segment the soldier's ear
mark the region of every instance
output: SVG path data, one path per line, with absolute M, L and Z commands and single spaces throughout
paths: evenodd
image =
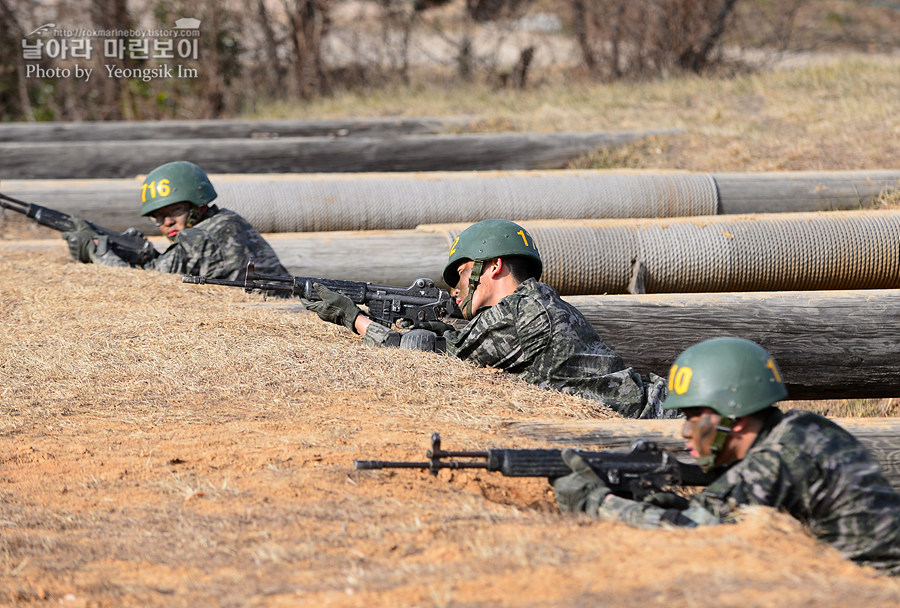
M 732 432 L 739 433 L 747 429 L 747 424 L 749 417 L 739 417 L 734 419 L 734 422 L 731 428 Z
M 501 258 L 497 257 L 490 260 L 486 263 L 482 271 L 482 276 L 487 276 L 492 278 L 499 274 L 504 267 L 505 266 Z

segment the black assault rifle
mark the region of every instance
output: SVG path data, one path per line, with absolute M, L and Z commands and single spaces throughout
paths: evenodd
M 86 223 L 99 235 L 107 238 L 109 247 L 118 256 L 133 266 L 140 266 L 156 257 L 159 253 L 138 229 L 130 228 L 122 233 L 88 222 Z M 75 228 L 72 216 L 66 213 L 32 203 L 25 202 L 4 194 L 0 192 L 0 207 L 23 214 L 42 225 L 61 232 L 71 231 Z
M 187 275 L 182 276 L 183 283 L 223 285 L 242 288 L 249 292 L 254 290 L 282 292 L 310 300 L 321 300 L 313 285 L 317 283 L 331 290 L 349 297 L 354 303 L 366 305 L 370 317 L 375 321 L 389 327 L 395 323 L 403 327 L 417 327 L 421 322 L 439 320 L 455 308 L 455 302 L 446 290 L 438 289 L 431 279 L 419 278 L 409 287 L 388 286 L 362 282 L 306 277 L 256 274 L 254 264 L 249 262 L 244 280 L 229 280 Z
M 705 472 L 697 465 L 680 462 L 669 452 L 660 448 L 652 441 L 638 440 L 633 443 L 630 451 L 576 451 L 616 495 L 639 500 L 650 494 L 671 486 L 707 486 L 721 473 Z M 432 433 L 432 448 L 426 452 L 427 462 L 397 462 L 373 460 L 355 460 L 355 469 L 366 470 L 396 468 L 426 469 L 436 476 L 440 469 L 482 469 L 511 477 L 545 477 L 552 480 L 572 472 L 561 456 L 561 449 L 491 449 L 484 451 L 449 451 L 441 449 L 441 439 L 438 433 Z

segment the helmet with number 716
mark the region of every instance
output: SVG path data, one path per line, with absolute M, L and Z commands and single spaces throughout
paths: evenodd
M 785 398 L 787 393 L 781 374 L 770 354 L 762 347 L 749 340 L 732 337 L 722 337 L 703 341 L 684 350 L 676 359 L 669 372 L 668 395 L 663 405 L 663 409 L 682 409 L 696 407 L 709 407 L 724 417 L 733 419 L 760 411 Z
M 175 161 L 159 166 L 147 175 L 141 187 L 141 215 L 146 216 L 166 206 L 182 202 L 189 202 L 195 207 L 203 207 L 216 199 L 217 194 L 206 174 L 202 169 L 193 163 L 186 161 Z

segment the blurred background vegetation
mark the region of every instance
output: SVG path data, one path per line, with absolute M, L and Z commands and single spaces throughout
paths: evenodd
M 403 108 L 419 95 L 434 101 L 448 95 L 487 96 L 525 92 L 552 100 L 555 89 L 654 82 L 697 76 L 726 79 L 765 70 L 769 65 L 824 53 L 894 53 L 900 44 L 900 2 L 821 0 L 256 0 L 245 2 L 209 0 L 0 0 L 0 121 L 85 120 L 139 120 L 244 117 L 301 117 L 328 112 L 329 101 L 350 95 L 359 100 L 354 114 L 406 113 Z M 39 26 L 50 22 L 61 28 L 113 29 L 170 28 L 183 16 L 201 20 L 198 58 L 174 61 L 196 70 L 195 78 L 108 78 L 105 64 L 125 69 L 152 68 L 171 60 L 105 58 L 100 42 L 90 59 L 23 59 L 22 40 Z M 27 65 L 37 63 L 42 70 L 89 65 L 94 68 L 92 80 L 27 75 Z M 409 107 L 410 113 L 421 113 L 421 107 Z

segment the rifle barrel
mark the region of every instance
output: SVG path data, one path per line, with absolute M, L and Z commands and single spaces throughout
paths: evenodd
M 293 287 L 275 283 L 265 283 L 257 281 L 216 279 L 204 276 L 182 275 L 182 283 L 199 284 L 208 284 L 229 286 L 250 289 L 254 289 L 274 291 L 291 291 Z
M 2 193 L 0 193 L 0 205 L 4 208 L 12 210 L 27 215 L 28 209 L 31 205 L 31 204 L 12 197 Z
M 439 461 L 433 462 L 429 461 L 423 462 L 390 461 L 370 460 L 354 460 L 354 468 L 358 470 L 373 470 L 391 468 L 403 468 L 426 469 L 436 470 L 437 469 L 488 469 L 488 463 L 483 461 Z
M 429 462 L 414 462 L 392 461 L 370 460 L 354 460 L 354 468 L 358 470 L 375 470 L 387 468 L 404 468 L 427 469 L 431 466 Z

